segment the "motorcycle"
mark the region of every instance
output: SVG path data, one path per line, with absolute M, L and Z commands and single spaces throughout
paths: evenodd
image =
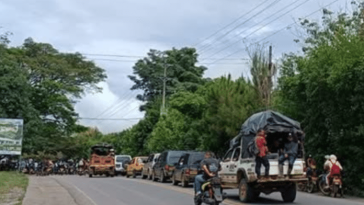
M 326 186 L 326 174 L 324 174 L 319 176 L 319 188 L 322 193 L 327 196 L 331 196 L 332 192 L 335 198 L 339 193 L 342 198 L 343 196 L 343 186 L 342 180 L 340 175 L 334 175 L 332 180 L 331 184 L 327 190 Z
M 66 163 L 62 162 L 59 162 L 58 165 L 58 174 L 62 175 L 65 174 L 66 174 L 67 166 L 66 168 Z
M 34 174 L 35 173 L 34 162 L 28 162 L 26 166 L 27 173 L 30 174 Z
M 318 171 L 315 166 L 310 168 L 307 171 L 307 175 L 308 179 L 306 183 L 302 183 L 298 184 L 298 186 L 299 190 L 303 191 L 307 191 L 308 193 L 312 193 L 316 191 L 318 188 L 318 182 L 319 178 L 318 175 Z
M 72 174 L 71 175 L 75 174 L 75 169 L 74 165 L 69 165 L 68 172 L 68 174 Z
M 207 180 L 201 187 L 202 193 L 201 195 L 195 197 L 195 205 L 200 205 L 203 203 L 207 204 L 216 205 L 220 204 L 226 197 L 227 199 L 226 193 L 223 193 L 222 190 L 221 183 L 221 179 L 218 177 L 214 177 L 212 178 Z

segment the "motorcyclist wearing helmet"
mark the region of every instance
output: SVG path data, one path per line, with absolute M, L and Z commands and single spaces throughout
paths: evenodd
M 214 158 L 213 159 L 212 152 L 207 152 L 206 151 L 205 156 L 204 160 L 201 161 L 201 167 L 203 171 L 203 174 L 200 174 L 195 177 L 194 187 L 195 189 L 196 197 L 200 197 L 199 196 L 201 193 L 201 187 L 205 181 L 206 182 L 209 179 L 215 176 L 214 172 L 217 173 L 221 168 L 221 166 L 218 160 Z
M 343 169 L 339 161 L 338 161 L 336 156 L 332 154 L 329 159 L 328 162 L 329 163 L 325 163 L 328 168 L 329 168 L 329 172 L 326 177 L 326 184 L 327 184 L 326 188 L 329 188 L 331 180 L 335 175 L 341 175 L 341 172 Z

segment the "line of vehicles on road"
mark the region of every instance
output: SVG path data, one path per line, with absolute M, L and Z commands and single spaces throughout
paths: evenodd
M 272 111 L 266 111 L 255 114 L 247 119 L 238 135 L 230 141 L 230 145 L 225 155 L 219 162 L 221 169 L 216 171 L 216 175 L 203 185 L 206 194 L 203 195 L 206 203 L 219 204 L 225 197 L 222 190 L 229 189 L 238 189 L 239 199 L 243 202 L 254 201 L 263 193 L 268 195 L 273 192 L 280 192 L 284 202 L 292 202 L 296 199 L 297 187 L 312 193 L 316 186 L 325 195 L 338 194 L 343 194 L 341 178 L 335 176 L 330 189 L 324 189 L 326 175 L 314 175 L 307 177 L 306 172 L 306 163 L 304 157 L 304 139 L 299 123 L 287 117 Z M 194 182 L 195 176 L 203 172 L 201 168 L 201 162 L 204 158 L 204 152 L 180 150 L 167 150 L 160 153 L 153 153 L 148 156 L 115 155 L 113 145 L 103 144 L 97 144 L 91 148 L 91 154 L 89 159 L 82 159 L 73 163 L 60 160 L 54 163 L 46 162 L 35 168 L 35 162 L 26 162 L 24 168 L 25 172 L 32 174 L 37 172 L 41 175 L 56 174 L 73 174 L 86 175 L 90 177 L 104 175 L 108 177 L 119 175 L 135 178 L 140 175 L 142 179 L 163 182 L 171 181 L 174 186 L 180 184 L 185 187 Z M 280 169 L 278 162 L 280 146 L 286 140 L 289 133 L 296 133 L 300 138 L 297 157 L 292 168 L 291 174 L 283 178 L 278 177 Z M 255 157 L 250 148 L 259 128 L 266 130 L 267 147 L 270 151 L 267 156 L 270 165 L 269 178 L 258 178 L 255 170 L 256 164 Z M 283 168 L 286 174 L 288 169 L 288 163 Z M 264 167 L 261 167 L 261 173 L 264 173 Z
M 306 173 L 306 163 L 304 157 L 304 139 L 299 123 L 287 117 L 272 111 L 265 111 L 253 115 L 243 124 L 240 134 L 230 141 L 230 147 L 223 158 L 220 161 L 221 169 L 218 173 L 218 179 L 219 183 L 209 183 L 212 184 L 218 184 L 223 189 L 237 189 L 239 198 L 242 202 L 253 201 L 257 199 L 261 193 L 268 194 L 275 192 L 280 192 L 284 202 L 292 202 L 295 200 L 297 191 L 297 184 L 305 184 L 309 182 Z M 180 184 L 184 187 L 193 182 L 195 176 L 201 172 L 200 162 L 204 159 L 204 152 L 176 150 L 169 150 L 159 153 L 154 153 L 147 156 L 140 156 L 132 157 L 128 155 L 114 155 L 111 147 L 107 156 L 114 156 L 114 162 L 110 162 L 114 169 L 107 165 L 104 161 L 96 160 L 92 156 L 90 162 L 89 176 L 91 177 L 96 173 L 102 173 L 97 169 L 109 172 L 108 176 L 112 176 L 120 174 L 129 177 L 134 177 L 140 176 L 144 179 L 163 182 L 170 181 L 175 185 Z M 270 151 L 267 156 L 270 166 L 269 175 L 269 179 L 262 178 L 258 178 L 255 172 L 255 166 L 256 164 L 254 155 L 249 151 L 249 147 L 259 128 L 265 128 L 267 135 L 267 145 Z M 279 166 L 278 162 L 280 145 L 279 142 L 284 142 L 290 133 L 294 133 L 300 137 L 301 144 L 298 148 L 298 154 L 289 176 L 283 178 L 279 178 Z M 342 192 L 342 181 L 340 185 L 326 192 L 337 194 Z M 288 167 L 288 163 L 284 167 L 284 173 L 287 173 Z M 264 167 L 262 167 L 260 172 L 264 173 Z M 334 178 L 334 185 L 336 184 L 337 178 Z

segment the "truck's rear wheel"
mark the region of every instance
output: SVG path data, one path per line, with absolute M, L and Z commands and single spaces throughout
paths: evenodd
M 253 188 L 247 183 L 246 179 L 241 179 L 239 186 L 239 197 L 240 201 L 245 202 L 251 201 L 255 198 L 254 193 L 255 193 Z
M 295 200 L 296 196 L 296 192 L 297 192 L 296 188 L 296 184 L 292 184 L 289 186 L 283 191 L 281 193 L 282 198 L 284 202 L 293 202 Z

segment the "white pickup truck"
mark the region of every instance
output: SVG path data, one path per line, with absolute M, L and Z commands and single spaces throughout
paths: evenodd
M 221 163 L 222 170 L 219 173 L 222 183 L 223 189 L 239 189 L 239 197 L 242 202 L 253 201 L 262 193 L 267 194 L 274 192 L 281 192 L 282 197 L 285 202 L 294 202 L 296 195 L 296 183 L 307 181 L 306 173 L 304 171 L 305 163 L 303 157 L 304 153 L 303 146 L 299 146 L 298 155 L 293 167 L 290 178 L 278 179 L 278 151 L 283 143 L 289 132 L 301 133 L 299 123 L 280 114 L 272 111 L 265 111 L 254 115 L 245 122 L 239 135 L 230 142 L 230 148 L 225 155 Z M 269 174 L 272 180 L 258 180 L 255 171 L 255 159 L 248 150 L 248 144 L 254 139 L 256 130 L 260 128 L 266 129 L 268 147 L 271 153 L 267 155 L 270 165 L 270 170 Z M 286 175 L 288 167 L 288 163 L 286 160 L 283 174 Z M 261 171 L 261 175 L 264 175 L 265 168 L 262 164 Z

